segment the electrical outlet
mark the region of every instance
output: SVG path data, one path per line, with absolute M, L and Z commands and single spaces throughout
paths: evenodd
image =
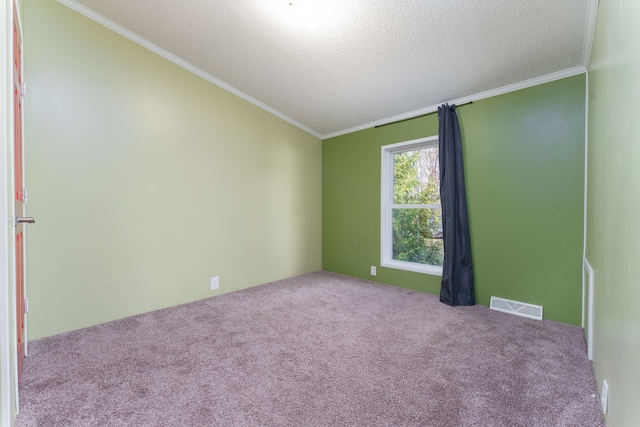
M 376 276 L 376 268 L 375 266 L 371 266 L 370 273 L 372 276 Z
M 603 380 L 601 396 L 601 405 L 603 414 L 607 413 L 608 400 L 608 396 L 609 388 L 607 380 Z
M 219 288 L 219 277 L 217 276 L 211 278 L 211 290 L 215 290 Z

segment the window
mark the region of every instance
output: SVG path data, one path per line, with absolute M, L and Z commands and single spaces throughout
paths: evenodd
M 442 275 L 442 265 L 444 253 L 442 235 L 442 219 L 439 190 L 439 165 L 438 136 L 425 138 L 388 145 L 382 147 L 381 214 L 381 266 L 438 275 Z

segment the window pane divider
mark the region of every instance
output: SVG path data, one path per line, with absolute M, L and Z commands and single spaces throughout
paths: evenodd
M 441 209 L 441 205 L 439 204 L 392 204 L 391 207 L 393 209 Z

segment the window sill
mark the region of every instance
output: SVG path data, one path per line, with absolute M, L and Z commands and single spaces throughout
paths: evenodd
M 418 263 L 394 260 L 386 260 L 381 263 L 381 267 L 397 269 L 432 275 L 437 276 L 442 276 L 442 267 L 440 266 L 420 264 Z

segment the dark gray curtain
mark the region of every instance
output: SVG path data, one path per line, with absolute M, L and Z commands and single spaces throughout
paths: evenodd
M 475 304 L 473 265 L 471 251 L 469 226 L 463 166 L 461 136 L 455 105 L 450 106 L 446 104 L 438 108 L 439 125 L 440 194 L 442 209 L 444 256 L 440 301 L 451 306 L 467 306 Z

